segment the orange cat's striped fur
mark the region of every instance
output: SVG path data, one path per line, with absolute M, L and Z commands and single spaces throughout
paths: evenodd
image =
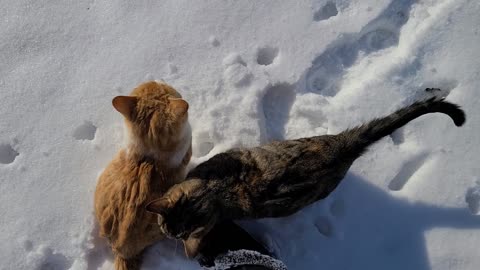
M 188 121 L 188 104 L 175 89 L 165 84 L 152 81 L 142 84 L 133 90 L 130 96 L 119 96 L 114 98 L 112 102 L 114 108 L 124 116 L 128 137 L 128 141 L 126 147 L 120 151 L 103 172 L 99 178 L 95 194 L 95 212 L 100 225 L 100 235 L 108 240 L 115 257 L 115 270 L 136 270 L 140 268 L 142 252 L 146 247 L 163 238 L 156 221 L 156 216 L 145 211 L 145 205 L 150 201 L 160 196 L 174 184 L 183 181 L 186 173 L 186 168 L 191 156 L 191 130 Z

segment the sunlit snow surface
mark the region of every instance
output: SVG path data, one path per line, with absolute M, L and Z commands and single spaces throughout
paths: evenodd
M 427 87 L 441 88 L 449 101 L 460 104 L 467 112 L 467 124 L 457 129 L 448 117 L 439 114 L 424 116 L 379 142 L 354 164 L 345 180 L 331 196 L 288 218 L 243 222 L 243 226 L 263 242 L 293 270 L 322 269 L 449 269 L 480 270 L 479 244 L 480 240 L 480 98 L 480 2 L 473 0 L 420 0 L 200 1 L 175 0 L 163 1 L 2 1 L 0 12 L 0 269 L 60 270 L 65 269 L 112 269 L 112 256 L 103 239 L 99 239 L 93 215 L 93 195 L 97 177 L 123 143 L 124 138 L 122 117 L 110 106 L 113 96 L 127 94 L 139 83 L 148 80 L 164 80 L 178 89 L 191 105 L 189 115 L 193 130 L 194 165 L 233 146 L 253 146 L 275 139 L 287 139 L 323 134 L 333 134 L 428 96 L 423 90 Z M 143 269 L 155 270 L 200 269 L 197 263 L 185 259 L 181 243 L 165 241 L 148 249 Z

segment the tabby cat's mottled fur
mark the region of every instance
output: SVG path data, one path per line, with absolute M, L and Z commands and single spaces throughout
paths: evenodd
M 421 115 L 438 112 L 446 114 L 452 118 L 456 126 L 461 126 L 465 121 L 465 114 L 457 105 L 433 98 L 428 100 L 415 103 L 388 116 L 342 132 L 336 135 L 326 135 L 272 143 L 250 149 L 234 149 L 217 155 L 201 164 L 188 174 L 187 181 L 172 187 L 164 196 L 148 205 L 147 209 L 158 214 L 158 222 L 162 231 L 168 236 L 184 240 L 187 255 L 194 256 L 201 238 L 219 221 L 229 219 L 280 217 L 291 215 L 309 204 L 324 198 L 336 188 L 352 164 L 370 145 Z
M 95 213 L 99 223 L 101 236 L 107 239 L 114 253 L 116 270 L 136 270 L 140 269 L 142 251 L 148 246 L 165 237 L 155 224 L 157 216 L 144 210 L 146 204 L 153 199 L 159 197 L 171 186 L 184 180 L 186 172 L 186 168 L 191 156 L 191 132 L 188 120 L 188 104 L 175 89 L 165 84 L 152 81 L 140 85 L 132 91 L 131 96 L 117 96 L 112 101 L 114 108 L 124 116 L 128 137 L 127 144 L 110 163 L 99 178 L 95 194 Z

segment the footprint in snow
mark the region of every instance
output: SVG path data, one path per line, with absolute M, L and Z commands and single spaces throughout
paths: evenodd
M 424 164 L 429 156 L 429 153 L 421 153 L 407 161 L 403 164 L 400 170 L 393 179 L 389 182 L 388 188 L 393 191 L 398 191 L 402 190 L 405 185 Z
M 268 140 L 280 140 L 284 139 L 285 133 L 285 126 L 289 118 L 289 113 L 296 97 L 294 85 L 287 83 L 281 83 L 273 85 L 267 87 L 265 94 L 261 102 L 262 107 L 265 118 L 266 130 L 266 136 Z
M 336 5 L 334 2 L 330 1 L 323 6 L 314 13 L 313 18 L 316 21 L 321 21 L 326 20 L 337 15 L 338 14 L 338 10 Z
M 398 34 L 391 31 L 387 29 L 382 29 L 380 28 L 367 33 L 360 39 L 360 43 L 364 42 L 365 49 L 369 51 L 376 51 L 393 46 L 398 44 Z
M 223 77 L 227 83 L 232 85 L 237 88 L 244 88 L 249 86 L 253 78 L 252 74 L 248 68 L 246 62 L 237 54 L 233 53 L 224 58 L 223 63 L 225 66 Z
M 32 251 L 33 245 L 29 240 L 27 245 L 30 250 L 27 254 L 26 260 L 28 265 L 29 265 L 29 269 L 40 270 L 63 270 L 68 269 L 72 266 L 72 262 L 64 255 L 53 250 L 49 247 L 44 245 L 40 245 L 37 249 L 33 250 Z
M 207 155 L 213 149 L 215 145 L 214 145 L 213 141 L 208 132 L 200 132 L 194 135 L 193 149 L 193 153 L 198 157 L 202 157 Z
M 398 44 L 400 31 L 402 27 L 408 20 L 408 15 L 412 6 L 417 1 L 411 0 L 393 1 L 383 10 L 381 14 L 362 28 L 360 32 L 343 34 L 316 58 L 312 62 L 311 67 L 306 70 L 301 81 L 303 89 L 307 92 L 319 93 L 324 96 L 334 96 L 339 92 L 343 77 L 349 68 L 354 65 L 361 54 L 365 57 L 369 54 Z M 314 15 L 315 20 L 324 20 L 333 16 L 338 11 L 333 1 L 329 1 L 326 5 L 319 9 Z
M 473 214 L 476 215 L 480 214 L 480 181 L 477 181 L 475 186 L 468 189 L 465 196 L 465 200 L 468 206 L 469 211 Z
M 95 137 L 95 135 L 97 128 L 96 126 L 92 124 L 93 123 L 89 121 L 85 121 L 84 123 L 76 128 L 73 134 L 73 137 L 77 140 L 93 140 Z
M 274 62 L 278 55 L 279 51 L 279 49 L 275 47 L 266 46 L 266 47 L 259 48 L 257 51 L 257 63 L 260 65 L 266 66 L 270 65 Z
M 3 164 L 8 164 L 13 163 L 16 158 L 19 154 L 10 144 L 0 144 L 0 163 Z

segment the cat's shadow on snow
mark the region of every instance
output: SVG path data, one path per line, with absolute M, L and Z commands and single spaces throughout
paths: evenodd
M 291 270 L 300 269 L 406 269 L 431 270 L 425 235 L 427 231 L 438 228 L 463 229 L 480 229 L 480 216 L 471 215 L 467 207 L 459 208 L 449 208 L 410 202 L 375 186 L 350 172 L 337 189 L 324 201 L 318 202 L 287 218 L 261 220 L 241 224 L 259 239 L 267 243 L 281 259 L 285 261 Z

